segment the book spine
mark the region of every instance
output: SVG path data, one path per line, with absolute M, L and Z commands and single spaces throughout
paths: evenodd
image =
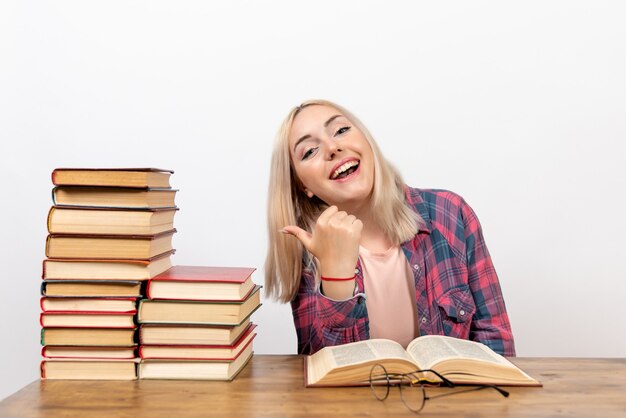
M 54 210 L 55 212 L 55 208 L 53 205 L 48 212 L 47 221 L 47 228 L 49 233 L 51 233 L 52 217 Z
M 50 257 L 50 249 L 51 235 L 48 235 L 46 238 L 45 251 L 45 255 L 46 257 Z

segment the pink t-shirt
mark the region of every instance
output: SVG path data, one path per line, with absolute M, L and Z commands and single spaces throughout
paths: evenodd
M 406 347 L 418 334 L 418 327 L 414 278 L 407 260 L 399 246 L 394 246 L 383 252 L 372 252 L 361 246 L 359 250 L 363 272 L 364 284 L 370 331 L 370 338 L 382 338 L 394 340 Z

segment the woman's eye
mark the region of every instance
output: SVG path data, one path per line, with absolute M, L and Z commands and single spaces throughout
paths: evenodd
M 348 126 L 344 127 L 343 127 L 336 131 L 335 136 L 340 135 L 348 131 L 351 128 Z
M 307 150 L 306 150 L 302 157 L 302 161 L 303 160 L 307 159 L 317 151 L 318 147 L 313 147 L 315 148 L 311 148 Z

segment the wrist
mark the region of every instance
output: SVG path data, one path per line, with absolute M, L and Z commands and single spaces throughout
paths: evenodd
M 353 262 L 346 262 L 342 261 L 338 262 L 327 262 L 320 260 L 319 270 L 322 277 L 327 278 L 352 279 L 355 275 L 356 260 Z

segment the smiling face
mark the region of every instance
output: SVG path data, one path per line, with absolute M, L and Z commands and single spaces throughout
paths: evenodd
M 374 159 L 371 147 L 364 135 L 355 125 L 335 108 L 323 105 L 310 105 L 302 109 L 295 117 L 288 138 L 290 154 L 295 172 L 302 185 L 302 189 L 309 197 L 316 196 L 328 204 L 337 206 L 341 209 L 353 213 L 370 200 L 374 182 Z

